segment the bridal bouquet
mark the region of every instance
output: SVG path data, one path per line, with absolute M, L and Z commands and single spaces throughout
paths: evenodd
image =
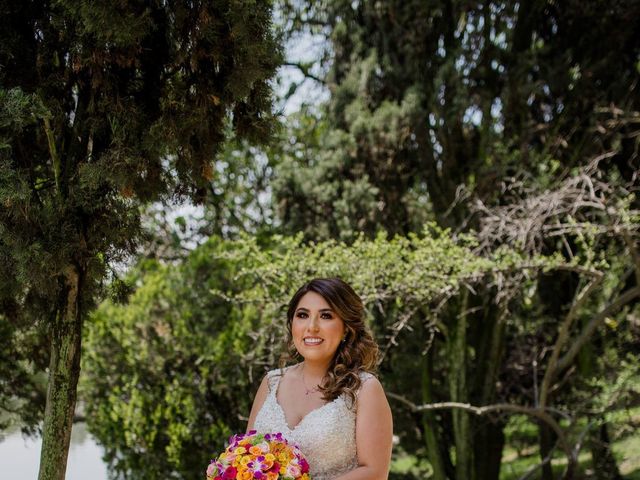
M 212 460 L 206 471 L 206 480 L 311 480 L 308 463 L 298 447 L 287 442 L 281 433 L 258 434 L 254 429 L 247 433 L 232 436 L 226 449 L 216 459 Z

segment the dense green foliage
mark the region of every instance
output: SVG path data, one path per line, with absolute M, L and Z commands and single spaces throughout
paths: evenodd
M 307 31 L 327 39 L 326 55 L 316 60 L 329 66 L 324 81 L 331 97 L 318 114 L 295 117 L 281 155 L 274 157 L 274 199 L 284 232 L 304 232 L 308 239 L 340 237 L 349 240 L 361 231 L 371 236 L 380 230 L 407 233 L 428 218 L 455 231 L 478 230 L 485 252 L 505 244 L 522 252 L 558 253 L 567 259 L 581 258 L 607 273 L 598 279 L 567 272 L 539 276 L 533 280 L 478 289 L 452 299 L 441 313 L 443 336 L 422 335 L 405 346 L 409 359 L 423 354 L 422 402 L 453 400 L 484 405 L 506 400 L 521 405 L 561 405 L 578 417 L 587 415 L 591 378 L 605 379 L 630 349 L 620 347 L 619 337 L 637 346 L 638 253 L 638 218 L 626 223 L 626 210 L 638 211 L 638 88 L 640 48 L 637 2 L 550 2 L 533 0 L 512 2 L 435 1 L 431 2 L 282 2 L 291 33 Z M 502 417 L 487 422 L 456 411 L 415 419 L 414 431 L 421 431 L 435 479 L 498 479 L 505 440 Z M 615 478 L 618 471 L 610 455 L 606 423 L 586 432 L 598 478 Z M 546 425 L 540 425 L 539 460 L 546 460 L 559 443 Z M 621 314 L 616 332 L 602 330 L 604 319 Z M 554 478 L 548 463 L 542 466 L 544 479 Z
M 563 168 L 572 168 L 599 152 L 603 142 L 593 132 L 602 119 L 602 110 L 612 107 L 632 111 L 640 109 L 639 93 L 633 86 L 638 77 L 640 7 L 636 1 L 547 2 L 542 0 L 504 1 L 337 1 L 311 2 L 283 0 L 282 8 L 292 35 L 306 30 L 327 38 L 328 73 L 324 79 L 331 95 L 311 136 L 298 137 L 295 128 L 291 134 L 298 148 L 288 148 L 273 191 L 286 232 L 307 231 L 317 236 L 314 224 L 327 224 L 326 235 L 347 238 L 359 231 L 374 232 L 378 229 L 401 233 L 420 229 L 421 209 L 428 209 L 441 225 L 456 228 L 475 224 L 469 217 L 468 192 L 488 203 L 500 202 L 500 191 L 494 187 L 506 177 L 535 175 L 551 158 Z M 634 140 L 625 137 L 621 146 L 624 153 L 603 164 L 601 168 L 618 170 L 629 181 L 635 168 L 626 160 L 635 152 Z
M 259 352 L 250 334 L 258 327 L 258 314 L 253 307 L 239 308 L 221 298 L 211 294 L 212 290 L 236 290 L 242 285 L 231 281 L 239 266 L 220 257 L 228 247 L 212 238 L 206 245 L 193 252 L 180 267 L 166 267 L 154 262 L 146 262 L 130 280 L 137 287 L 126 306 L 106 301 L 93 315 L 86 340 L 84 396 L 87 400 L 87 421 L 93 433 L 105 446 L 112 473 L 121 472 L 130 474 L 134 478 L 197 478 L 212 452 L 208 449 L 221 446 L 221 440 L 243 428 L 241 417 L 250 407 L 252 381 L 260 375 Z
M 492 270 L 516 271 L 523 260 L 516 255 L 504 255 L 491 259 L 474 256 L 472 239 L 455 240 L 437 229 L 409 238 L 358 240 L 349 248 L 333 241 L 307 246 L 298 238 L 275 238 L 272 247 L 259 246 L 252 237 L 226 243 L 213 237 L 190 254 L 180 266 L 163 266 L 155 262 L 145 262 L 128 281 L 136 288 L 126 304 L 106 302 L 92 315 L 85 344 L 83 396 L 87 402 L 87 421 L 92 432 L 105 447 L 112 474 L 123 473 L 129 478 L 148 478 L 152 476 L 195 478 L 201 474 L 212 452 L 219 450 L 230 433 L 244 430 L 254 391 L 266 370 L 275 366 L 284 340 L 284 308 L 297 286 L 310 276 L 339 275 L 350 280 L 361 293 L 371 313 L 383 307 L 393 309 L 395 315 L 420 325 L 424 319 L 414 318 L 415 311 L 437 303 L 444 295 L 492 278 Z M 382 341 L 392 330 L 392 325 L 371 324 Z M 535 261 L 536 268 L 551 267 L 554 262 L 543 258 Z M 386 362 L 391 366 L 403 352 L 392 352 Z
M 140 241 L 139 206 L 168 192 L 206 202 L 195 237 L 216 236 L 184 257 L 188 223 L 180 217 L 177 234 L 159 214 L 143 256 L 128 281 L 111 283 L 117 298 L 100 307 L 89 326 L 84 389 L 91 429 L 105 446 L 113 474 L 133 478 L 197 476 L 229 431 L 242 430 L 252 395 L 263 372 L 278 363 L 284 304 L 300 283 L 314 275 L 339 275 L 351 282 L 367 303 L 371 325 L 384 353 L 381 376 L 392 405 L 399 444 L 395 448 L 394 478 L 434 478 L 438 480 L 493 480 L 526 472 L 500 469 L 505 457 L 524 456 L 540 479 L 581 478 L 585 465 L 597 479 L 621 478 L 610 443 L 635 428 L 623 412 L 638 405 L 640 262 L 640 93 L 640 9 L 636 1 L 327 1 L 279 1 L 276 18 L 294 42 L 301 31 L 325 42 L 316 63 L 297 63 L 301 72 L 327 88 L 329 100 L 283 117 L 280 128 L 272 130 L 266 81 L 277 61 L 265 3 L 222 2 L 189 10 L 184 4 L 101 6 L 80 2 L 57 2 L 48 17 L 29 4 L 2 5 L 10 26 L 0 50 L 0 204 L 0 326 L 16 351 L 2 350 L 0 401 L 36 422 L 37 402 L 15 402 L 15 397 L 39 399 L 37 374 L 49 359 L 42 349 L 47 320 L 60 317 L 70 277 L 58 274 L 70 263 L 83 274 L 82 308 L 90 308 L 108 270 Z M 463 408 L 415 409 L 447 401 L 478 406 L 503 405 L 491 415 L 475 416 Z M 271 132 L 271 142 L 259 151 L 240 137 L 263 138 Z M 106 17 L 128 18 L 123 27 L 98 29 Z M 30 88 L 15 80 L 30 66 Z M 25 40 L 24 56 L 15 56 L 17 38 Z M 238 136 L 222 148 L 221 140 L 235 131 Z M 417 459 L 410 472 L 396 466 Z M 55 30 L 64 16 L 69 28 Z
M 274 237 L 269 245 L 260 245 L 253 236 L 234 241 L 212 239 L 192 252 L 183 263 L 171 267 L 146 261 L 128 281 L 136 289 L 125 304 L 105 302 L 94 315 L 87 336 L 83 390 L 89 427 L 106 450 L 111 473 L 137 479 L 159 474 L 187 479 L 200 474 L 212 451 L 220 450 L 228 433 L 243 430 L 253 394 L 265 370 L 275 367 L 284 346 L 284 312 L 287 301 L 300 283 L 313 276 L 338 275 L 350 281 L 362 296 L 369 311 L 369 321 L 382 348 L 381 376 L 388 392 L 417 405 L 424 401 L 425 385 L 431 385 L 433 399 L 449 399 L 455 365 L 443 366 L 454 359 L 455 341 L 445 306 L 471 291 L 487 291 L 495 296 L 485 311 L 509 306 L 515 313 L 503 316 L 508 346 L 520 342 L 518 349 L 507 346 L 505 365 L 498 369 L 498 401 L 531 407 L 531 378 L 524 378 L 531 350 L 556 341 L 537 329 L 548 330 L 556 321 L 541 310 L 538 274 L 553 275 L 584 269 L 586 279 L 600 268 L 613 267 L 584 259 L 568 264 L 556 258 L 528 257 L 503 249 L 490 256 L 477 255 L 478 242 L 472 237 L 455 238 L 431 225 L 423 234 L 388 239 L 381 235 L 371 241 L 361 237 L 349 246 L 335 241 L 306 244 L 300 238 Z M 624 326 L 625 315 L 614 315 L 600 338 L 613 340 L 589 374 L 570 381 L 571 389 L 553 404 L 572 419 L 562 427 L 569 442 L 577 439 L 585 426 L 580 411 L 599 412 L 590 421 L 594 429 L 638 391 L 634 333 Z M 395 430 L 400 439 L 394 458 L 401 459 L 408 453 L 424 455 L 424 443 L 431 429 L 445 436 L 453 418 L 447 411 L 425 421 L 392 396 Z M 496 367 L 493 352 L 471 351 L 466 369 L 482 386 L 487 384 L 486 370 Z M 483 345 L 487 323 L 476 319 L 469 326 L 469 344 Z M 607 279 L 604 297 L 610 297 L 619 264 Z M 534 424 L 530 417 L 519 420 L 519 432 Z M 508 437 L 517 446 L 526 438 L 509 432 Z M 418 477 L 434 471 L 431 465 L 415 471 Z M 544 361 L 539 366 L 541 378 L 549 368 Z M 500 286 L 516 290 L 506 297 Z M 420 379 L 423 391 L 416 389 L 416 377 Z

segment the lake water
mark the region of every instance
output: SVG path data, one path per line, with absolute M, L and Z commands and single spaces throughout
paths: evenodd
M 8 434 L 0 443 L 0 479 L 5 480 L 36 480 L 38 475 L 41 443 L 41 439 L 24 438 L 19 431 Z M 73 425 L 71 442 L 67 466 L 66 480 L 107 480 L 107 469 L 101 458 L 104 451 L 96 443 L 87 431 L 84 423 L 78 423 Z

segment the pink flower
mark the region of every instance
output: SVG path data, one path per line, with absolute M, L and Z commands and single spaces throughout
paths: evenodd
M 206 472 L 207 476 L 211 476 L 212 477 L 216 475 L 217 473 L 217 468 L 216 464 L 212 462 L 209 465 Z
M 287 467 L 286 471 L 286 475 L 289 476 L 294 477 L 294 478 L 298 477 L 302 474 L 301 470 L 299 466 L 294 464 L 289 464 Z

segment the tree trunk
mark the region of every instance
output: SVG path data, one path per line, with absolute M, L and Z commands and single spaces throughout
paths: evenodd
M 542 462 L 551 453 L 555 439 L 552 431 L 545 423 L 539 423 L 539 434 L 540 456 Z M 551 462 L 547 462 L 542 466 L 541 473 L 541 480 L 554 480 L 553 472 Z
M 38 480 L 64 480 L 65 476 L 72 425 L 76 403 L 77 387 L 80 369 L 82 317 L 79 306 L 81 281 L 82 277 L 77 267 L 69 266 L 65 272 L 65 284 L 63 298 L 51 334 L 51 355 L 49 369 L 47 397 L 42 439 L 42 447 Z
M 475 460 L 475 472 L 477 480 L 499 480 L 502 455 L 505 441 L 504 426 L 503 422 L 498 422 L 488 421 L 478 432 L 475 436 L 473 442 L 476 447 L 474 456 Z
M 480 338 L 480 343 L 475 347 L 479 354 L 476 358 L 476 380 L 474 384 L 474 392 L 480 392 L 480 405 L 488 405 L 496 402 L 496 386 L 501 365 L 503 360 L 506 325 L 506 313 L 504 307 L 491 308 L 485 303 L 482 309 L 484 313 L 483 319 L 476 319 L 483 330 L 475 335 Z M 479 429 L 473 442 L 476 479 L 481 480 L 499 480 L 502 455 L 505 441 L 504 430 L 504 421 L 496 420 L 484 421 L 484 425 Z
M 433 480 L 447 480 L 446 470 L 442 456 L 440 439 L 438 438 L 436 418 L 434 412 L 425 411 L 423 414 L 423 427 L 426 443 L 427 451 L 427 455 L 434 471 Z M 433 403 L 432 382 L 432 360 L 434 353 L 434 348 L 433 344 L 426 354 L 422 366 L 422 399 L 424 404 Z
M 453 311 L 455 326 L 450 332 L 449 345 L 449 356 L 451 368 L 449 376 L 451 400 L 455 402 L 468 403 L 467 374 L 466 362 L 467 356 L 467 315 L 469 292 L 465 289 L 462 293 L 461 307 L 457 312 Z M 452 414 L 454 435 L 456 450 L 456 480 L 475 480 L 475 473 L 473 467 L 473 454 L 471 432 L 471 421 L 469 412 L 459 409 L 453 409 Z
M 603 423 L 598 430 L 597 435 L 591 442 L 591 451 L 593 468 L 596 480 L 623 480 L 620 473 L 614 456 L 611 447 L 607 423 Z

